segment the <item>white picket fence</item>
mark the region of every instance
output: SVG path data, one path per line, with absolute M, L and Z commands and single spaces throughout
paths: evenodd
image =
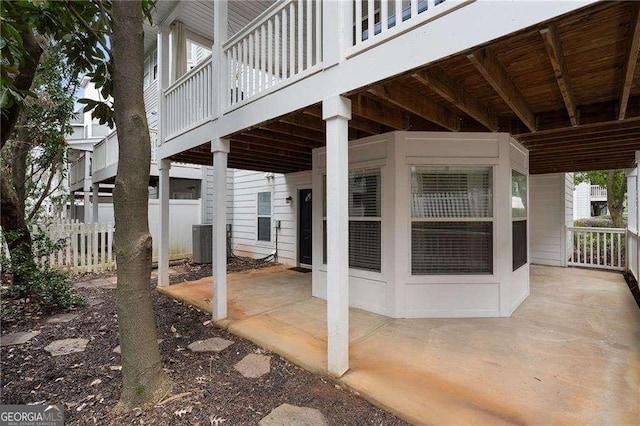
M 77 220 L 56 219 L 55 221 L 44 224 L 36 224 L 31 226 L 32 237 L 34 238 L 34 246 L 37 246 L 37 236 L 43 234 L 47 236 L 54 242 L 62 241 L 61 248 L 47 256 L 37 257 L 35 260 L 37 264 L 43 266 L 47 265 L 54 268 L 66 270 L 75 273 L 94 273 L 116 269 L 115 257 L 113 251 L 114 227 L 112 223 L 82 223 Z M 0 250 L 8 256 L 8 250 L 3 240 Z
M 573 248 L 567 265 L 574 266 L 587 267 L 605 269 L 618 270 L 622 271 L 626 270 L 626 229 L 622 228 L 567 227 L 570 234 L 569 241 L 573 243 Z

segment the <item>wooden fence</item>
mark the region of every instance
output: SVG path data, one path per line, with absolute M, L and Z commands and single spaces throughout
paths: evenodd
M 47 265 L 54 268 L 66 270 L 75 273 L 93 273 L 116 269 L 115 257 L 113 251 L 114 227 L 112 223 L 82 223 L 77 220 L 57 220 L 44 224 L 36 224 L 31 226 L 32 235 L 35 239 L 34 247 L 38 246 L 37 235 L 44 235 L 50 238 L 53 243 L 60 242 L 59 249 L 45 256 L 39 256 L 35 259 L 37 264 L 43 266 Z M 4 241 L 0 244 L 3 254 L 8 255 L 8 250 Z

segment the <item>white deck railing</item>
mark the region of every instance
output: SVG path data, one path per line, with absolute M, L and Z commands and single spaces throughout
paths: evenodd
M 223 44 L 223 53 L 226 63 L 226 72 L 229 88 L 229 99 L 225 102 L 227 106 L 233 106 L 266 93 L 275 87 L 290 83 L 303 78 L 318 68 L 322 61 L 322 2 L 318 0 L 283 0 L 275 3 L 251 23 Z
M 567 227 L 570 237 L 568 242 L 574 245 L 568 263 L 570 266 L 577 266 L 616 270 L 625 270 L 626 258 L 626 229 L 620 228 Z
M 385 1 L 373 0 L 352 0 L 354 5 L 354 27 L 352 45 L 347 51 L 347 57 L 352 56 L 375 45 L 394 37 L 417 26 L 433 20 L 465 5 L 471 3 L 476 0 L 389 0 Z
M 99 171 L 103 170 L 112 165 L 117 163 L 119 152 L 117 132 L 115 130 L 97 144 L 95 145 L 94 149 L 93 168 L 94 174 Z
M 214 106 L 216 90 L 213 81 L 212 58 L 210 54 L 206 59 L 178 79 L 163 92 L 166 115 L 163 118 L 161 123 L 164 127 L 166 139 L 176 136 L 212 118 L 215 110 Z
M 86 172 L 85 163 L 85 155 L 87 154 L 82 154 L 77 160 L 72 163 L 69 172 L 69 183 L 71 187 L 77 184 L 82 182 L 85 178 L 85 170 Z
M 607 188 L 599 185 L 591 185 L 590 188 L 590 194 L 591 198 L 601 198 L 606 199 L 607 197 Z

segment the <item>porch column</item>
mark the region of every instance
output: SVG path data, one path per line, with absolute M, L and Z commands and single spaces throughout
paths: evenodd
M 84 168 L 83 191 L 84 200 L 83 217 L 83 222 L 88 223 L 92 222 L 92 211 L 90 207 L 92 177 L 91 176 L 91 162 L 88 151 L 86 152 L 84 158 L 85 167 Z
M 169 265 L 169 216 L 170 182 L 169 175 L 171 164 L 171 160 L 161 159 L 159 166 L 159 207 L 160 221 L 158 252 L 158 287 L 169 286 L 169 275 L 168 271 Z
M 94 222 L 98 222 L 99 220 L 99 184 L 95 183 L 92 186 L 92 221 Z
M 326 122 L 327 184 L 327 298 L 328 366 L 329 373 L 339 377 L 349 369 L 349 291 L 348 262 L 348 123 L 351 118 L 351 100 L 340 96 L 336 96 L 323 101 L 323 118 Z
M 166 27 L 160 27 L 158 32 L 157 41 L 158 75 L 158 94 L 159 98 L 158 107 L 158 144 L 160 145 L 164 142 L 166 135 L 166 114 L 167 114 L 164 90 L 168 87 L 170 78 L 170 30 Z
M 222 46 L 228 39 L 228 0 L 220 0 L 214 2 L 214 43 L 212 47 L 212 57 L 213 61 L 212 66 L 212 87 L 217 88 L 217 98 L 215 88 L 211 95 L 214 96 L 214 117 L 221 116 L 229 102 L 230 96 L 230 87 L 228 87 L 227 76 L 225 73 L 226 67 L 226 58 L 223 54 Z
M 225 139 L 219 138 L 213 140 L 211 149 L 213 156 L 213 209 L 212 246 L 213 294 L 212 320 L 217 321 L 227 317 L 227 266 L 226 217 L 227 183 L 227 160 L 230 147 L 230 142 Z
M 636 255 L 637 253 L 637 263 L 636 263 L 638 271 L 636 273 L 640 276 L 640 246 L 640 227 L 640 151 L 636 151 L 636 156 L 635 154 L 636 162 L 636 213 L 637 217 L 636 222 L 636 229 L 638 233 Z M 640 277 L 636 277 L 636 279 L 640 278 Z M 627 264 L 627 269 L 629 266 Z

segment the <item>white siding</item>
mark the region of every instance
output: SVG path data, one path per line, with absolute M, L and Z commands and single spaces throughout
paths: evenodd
M 583 182 L 576 186 L 575 187 L 573 197 L 573 219 L 575 220 L 583 218 L 587 218 L 591 217 L 591 210 L 590 206 L 591 202 L 590 197 L 590 182 Z
M 530 198 L 531 202 L 530 225 L 531 234 L 530 241 L 530 259 L 531 263 L 556 266 L 566 266 L 566 254 L 570 248 L 566 246 L 566 226 L 572 223 L 573 199 L 572 193 L 573 184 L 571 175 L 560 173 L 534 175 L 530 176 Z
M 233 250 L 235 254 L 252 257 L 263 257 L 273 253 L 276 248 L 275 240 L 276 234 L 275 221 L 281 221 L 281 227 L 278 233 L 278 262 L 292 266 L 297 266 L 297 221 L 298 195 L 299 189 L 311 188 L 311 171 L 294 173 L 284 175 L 242 170 L 235 170 L 233 182 Z M 272 191 L 272 242 L 257 241 L 257 193 L 266 191 Z M 292 203 L 286 203 L 286 197 L 292 197 Z
M 209 224 L 213 223 L 213 167 L 202 167 L 202 185 L 201 189 L 202 205 L 202 217 L 203 223 Z M 229 169 L 227 173 L 227 224 L 233 223 L 233 200 L 234 178 L 234 169 Z
M 153 81 L 144 91 L 144 101 L 148 124 L 149 128 L 157 128 L 158 112 L 158 88 L 157 81 Z

